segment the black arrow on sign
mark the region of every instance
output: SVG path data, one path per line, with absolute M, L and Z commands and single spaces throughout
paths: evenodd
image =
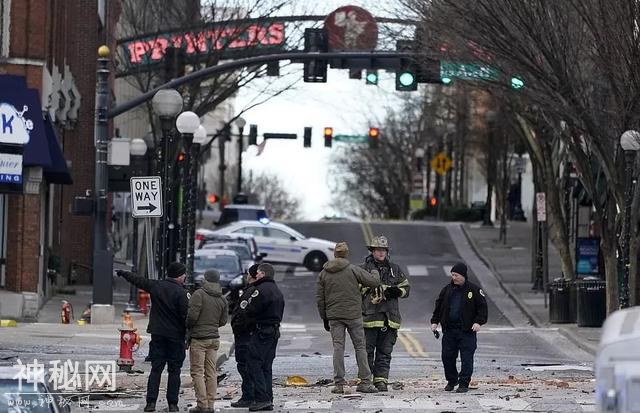
M 156 206 L 150 203 L 146 206 L 140 206 L 136 209 L 139 211 L 147 211 L 150 213 L 156 210 L 157 208 Z

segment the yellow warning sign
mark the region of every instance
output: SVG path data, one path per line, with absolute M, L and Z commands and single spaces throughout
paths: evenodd
M 440 175 L 444 175 L 449 170 L 452 168 L 452 160 L 444 153 L 440 151 L 431 161 L 431 166 L 434 171 Z

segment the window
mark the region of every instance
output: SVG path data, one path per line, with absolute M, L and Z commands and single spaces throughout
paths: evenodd
M 6 57 L 9 55 L 9 46 L 10 20 L 11 0 L 0 0 L 0 55 Z
M 291 238 L 291 235 L 283 231 L 271 228 L 269 228 L 268 231 L 268 237 L 272 238 L 283 239 L 287 239 L 287 240 Z
M 245 227 L 238 230 L 234 231 L 234 233 L 240 233 L 249 234 L 255 236 L 265 236 L 264 229 L 260 227 Z

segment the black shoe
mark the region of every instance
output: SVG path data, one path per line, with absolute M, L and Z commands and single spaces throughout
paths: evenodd
M 178 412 L 180 411 L 178 405 L 176 404 L 169 404 L 168 407 L 168 411 L 171 412 Z
M 386 382 L 382 382 L 382 381 L 374 384 L 375 388 L 379 391 L 377 392 L 386 392 L 388 391 L 388 387 Z
M 156 408 L 156 403 L 154 402 L 147 402 L 147 403 L 144 409 L 144 412 L 155 412 Z
M 233 402 L 229 405 L 234 408 L 244 408 L 249 407 L 254 403 L 251 401 L 241 399 L 237 400 L 239 401 Z
M 457 383 L 449 383 L 445 386 L 444 391 L 453 391 Z
M 263 402 L 256 402 L 252 403 L 249 407 L 249 411 L 269 411 L 273 410 L 273 406 L 271 402 L 270 401 L 267 401 Z
M 464 385 L 461 385 L 456 389 L 456 393 L 467 393 L 469 389 L 468 386 Z

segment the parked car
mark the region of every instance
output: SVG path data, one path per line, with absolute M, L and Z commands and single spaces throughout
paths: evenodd
M 0 366 L 0 403 L 0 412 L 51 413 L 66 413 L 71 411 L 69 404 L 60 405 L 60 394 L 51 392 L 48 385 L 46 376 L 39 379 L 34 392 L 33 381 L 28 383 L 23 379 L 21 390 L 20 382 L 16 377 L 20 370 L 19 368 L 12 366 Z
M 242 263 L 242 269 L 246 272 L 250 267 L 256 263 L 249 247 L 246 243 L 232 242 L 205 242 L 203 246 L 202 245 L 202 250 L 210 250 L 214 249 L 221 250 L 229 250 L 235 252 L 239 256 Z
M 229 204 L 224 207 L 222 211 L 219 219 L 216 223 L 216 225 L 221 226 L 234 222 L 244 220 L 251 220 L 265 222 L 270 221 L 263 206 L 244 204 Z
M 239 256 L 234 251 L 223 249 L 200 249 L 195 252 L 194 259 L 194 281 L 196 285 L 202 284 L 204 277 L 204 273 L 208 270 L 214 269 L 220 272 L 220 284 L 225 292 L 229 289 L 229 285 L 235 278 L 243 276 L 242 263 Z
M 205 247 L 203 246 L 209 243 L 242 243 L 247 245 L 251 253 L 253 261 L 257 263 L 261 262 L 267 255 L 266 253 L 260 253 L 256 242 L 253 236 L 249 234 L 233 234 L 225 235 L 219 234 L 214 231 L 206 229 L 198 229 L 196 233 L 197 248 L 199 249 Z
M 227 225 L 213 232 L 222 235 L 230 235 L 247 234 L 253 236 L 260 252 L 268 254 L 264 261 L 302 265 L 311 271 L 317 272 L 321 271 L 324 264 L 333 254 L 335 242 L 321 239 L 307 237 L 295 230 L 283 224 L 273 222 L 239 221 Z

